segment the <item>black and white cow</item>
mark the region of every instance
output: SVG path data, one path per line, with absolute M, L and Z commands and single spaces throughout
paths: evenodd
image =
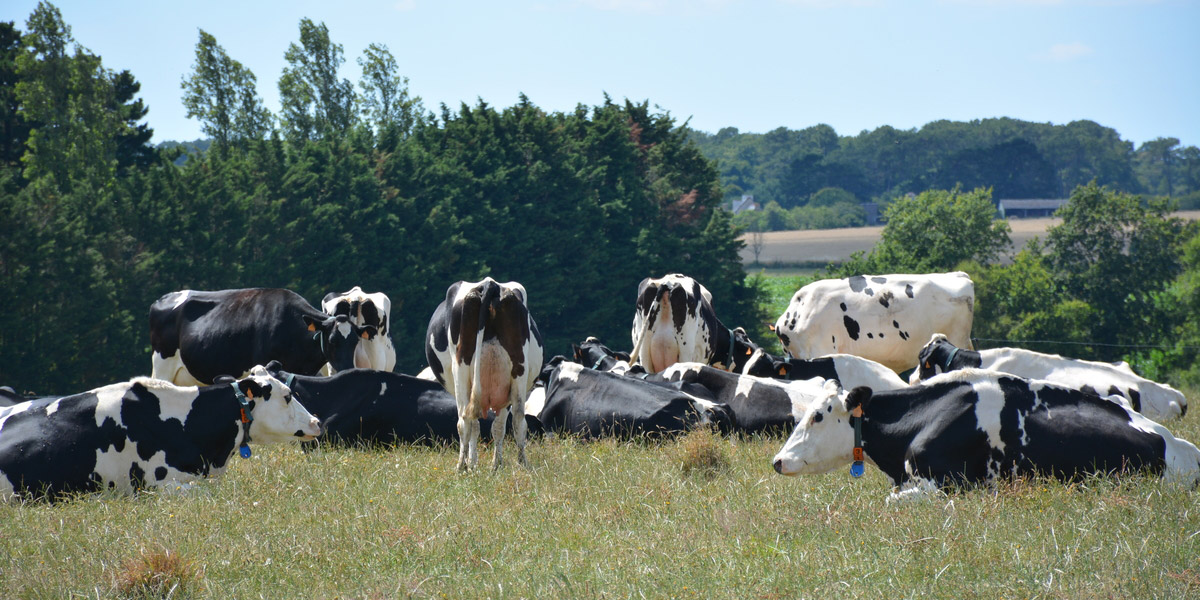
M 908 386 L 894 371 L 874 361 L 853 355 L 837 354 L 812 359 L 782 358 L 775 357 L 760 349 L 755 352 L 742 370 L 742 374 L 769 378 L 792 380 L 807 380 L 817 378 L 840 381 L 846 387 L 866 386 L 878 391 L 903 388 Z
M 253 366 L 279 359 L 285 368 L 295 373 L 315 374 L 328 362 L 335 371 L 353 367 L 355 352 L 360 341 L 372 339 L 376 328 L 355 326 L 346 316 L 329 316 L 316 309 L 296 293 L 285 289 L 254 288 L 216 291 L 185 290 L 166 294 L 151 306 L 149 317 L 152 354 L 152 376 L 181 385 L 211 384 L 218 375 L 243 375 Z
M 556 366 L 548 369 L 544 406 L 539 410 L 538 417 L 546 431 L 578 436 L 587 439 L 615 436 L 625 438 L 645 435 L 653 437 L 669 436 L 701 427 L 713 426 L 727 432 L 732 425 L 730 412 L 725 406 L 692 396 L 677 389 L 606 371 L 595 370 L 574 362 L 558 361 Z
M 678 362 L 698 362 L 729 370 L 739 370 L 757 347 L 742 328 L 728 329 L 717 317 L 713 307 L 711 293 L 693 278 L 679 274 L 670 274 L 658 279 L 646 278 L 640 282 L 632 331 L 633 350 L 631 354 L 634 365 L 640 365 L 651 373 L 656 373 Z
M 366 293 L 357 285 L 346 293 L 328 293 L 322 301 L 322 310 L 327 314 L 335 316 L 342 315 L 348 316 L 351 322 L 361 327 L 370 326 L 375 328 L 376 334 L 371 339 L 360 342 L 354 355 L 354 367 L 367 368 L 384 371 L 393 371 L 396 361 L 396 353 L 390 335 L 391 302 L 387 295 L 381 292 Z
M 1068 358 L 1057 355 L 1040 353 L 1018 348 L 998 348 L 975 351 L 963 349 L 953 344 L 943 334 L 935 334 L 919 354 L 919 364 L 910 377 L 910 382 L 927 379 L 941 373 L 964 368 L 979 368 L 1007 373 L 1030 379 L 1042 379 L 1068 387 L 1092 392 L 1105 396 L 1121 396 L 1128 400 L 1133 409 L 1154 420 L 1183 417 L 1187 410 L 1187 401 L 1182 393 L 1168 385 L 1155 382 L 1137 375 L 1124 363 L 1115 364 Z
M 697 363 L 678 363 L 659 373 L 646 377 L 647 382 L 668 383 L 693 396 L 728 406 L 733 416 L 735 430 L 746 433 L 790 431 L 811 402 L 820 397 L 820 387 L 825 380 L 820 379 L 788 381 L 742 375 Z
M 595 337 L 589 337 L 579 344 L 572 344 L 574 360 L 575 362 L 595 370 L 624 374 L 630 370 L 630 354 L 611 350 Z
M 0 407 L 5 407 L 10 406 L 28 401 L 31 398 L 27 398 L 22 395 L 17 393 L 14 389 L 8 386 L 0 386 Z
M 511 409 L 519 464 L 527 465 L 524 446 L 526 434 L 525 403 L 539 375 L 543 360 L 543 344 L 541 335 L 527 307 L 527 295 L 523 286 L 515 282 L 501 284 L 488 277 L 477 283 L 457 282 L 449 287 L 445 299 L 432 314 L 426 337 L 426 356 L 434 376 L 456 400 L 458 411 L 458 429 L 460 442 L 459 471 L 474 468 L 478 461 L 479 420 L 494 412 L 498 415 L 492 426 L 494 450 L 493 469 L 500 467 L 506 419 Z
M 775 331 L 789 355 L 795 358 L 810 358 L 841 353 L 850 354 L 870 359 L 898 372 L 914 367 L 921 345 L 935 333 L 942 333 L 961 346 L 970 348 L 970 334 L 973 320 L 974 292 L 973 282 L 965 272 L 914 275 L 900 274 L 820 280 L 804 286 L 794 294 L 788 307 L 775 324 Z
M 266 367 L 275 378 L 287 383 L 294 393 L 303 400 L 305 407 L 321 421 L 324 431 L 320 442 L 346 445 L 412 443 L 452 444 L 458 440 L 457 426 L 458 416 L 455 398 L 436 382 L 403 374 L 369 369 L 350 369 L 327 376 L 313 376 L 297 375 L 284 371 L 276 361 Z M 526 420 L 531 431 L 539 432 L 541 428 L 534 417 L 527 415 Z M 490 420 L 484 420 L 483 441 L 490 440 Z
M 1147 471 L 1192 486 L 1200 479 L 1200 450 L 1144 416 L 1094 394 L 992 371 L 966 369 L 937 376 L 919 385 L 873 394 L 869 388 L 859 387 L 846 394 L 836 382 L 827 383 L 822 400 L 812 403 L 774 460 L 775 471 L 787 475 L 826 473 L 852 461 L 854 442 L 853 410 L 861 407 L 861 442 L 866 461 L 875 464 L 896 486 L 891 499 L 918 496 L 950 486 L 985 483 L 1009 476 L 1052 476 L 1068 481 L 1090 473 Z
M 204 387 L 179 387 L 158 379 L 140 378 L 57 399 L 45 398 L 0 409 L 0 498 L 48 496 L 108 489 L 129 493 L 145 488 L 188 487 L 191 482 L 224 472 L 237 449 L 247 443 L 277 443 L 310 441 L 321 433 L 320 423 L 293 397 L 290 389 L 259 366 L 246 379 Z

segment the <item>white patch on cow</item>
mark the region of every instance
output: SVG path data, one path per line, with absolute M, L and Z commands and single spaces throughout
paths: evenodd
M 1130 425 L 1136 429 L 1154 435 L 1160 436 L 1165 442 L 1163 479 L 1169 482 L 1194 487 L 1200 482 L 1200 449 L 1190 442 L 1176 437 L 1163 426 L 1132 410 L 1127 408 L 1130 418 Z
M 436 381 L 436 377 L 434 376 L 432 368 L 427 366 L 419 372 L 416 376 L 418 379 L 422 379 L 430 381 Z
M 25 412 L 31 409 L 33 404 L 32 402 L 22 402 L 9 407 L 0 408 L 0 431 L 2 431 L 5 423 L 11 416 Z
M 172 307 L 172 310 L 176 309 L 188 301 L 192 293 L 192 290 L 183 290 L 175 293 L 175 301 Z
M 578 382 L 580 374 L 584 368 L 583 366 L 572 362 L 564 362 L 559 365 L 557 378 L 572 382 Z
M 340 337 L 344 339 L 350 338 L 353 334 L 353 328 L 351 324 L 347 321 L 343 321 L 338 323 L 337 327 L 337 331 Z
M 47 416 L 51 416 L 56 413 L 60 405 L 62 399 L 60 398 L 50 403 L 46 408 L 45 412 Z
M 974 381 L 973 389 L 978 397 L 975 407 L 975 415 L 977 422 L 977 429 L 986 434 L 989 446 L 1001 452 L 1005 451 L 1005 444 L 1001 438 L 1001 414 L 1006 402 L 1002 391 L 994 378 Z M 989 465 L 989 475 L 995 475 L 998 473 L 991 473 L 991 465 Z
M 893 491 L 886 500 L 886 504 L 899 503 L 909 503 L 926 500 L 932 500 L 944 494 L 934 481 L 927 478 L 912 476 L 910 462 L 906 460 L 905 467 L 910 474 L 910 479 Z
M 546 398 L 545 393 L 545 388 L 537 385 L 530 393 L 525 404 L 525 414 L 540 417 L 540 414 L 544 407 Z
M 102 426 L 107 418 L 111 418 L 119 426 L 124 426 L 121 414 L 123 398 L 132 385 L 132 382 L 123 382 L 102 387 L 92 391 L 97 397 L 97 404 L 95 412 L 95 423 L 97 427 Z M 160 380 L 147 380 L 154 381 L 170 385 Z
M 384 396 L 386 394 L 387 388 L 387 384 L 386 382 L 382 382 L 379 394 L 380 396 Z

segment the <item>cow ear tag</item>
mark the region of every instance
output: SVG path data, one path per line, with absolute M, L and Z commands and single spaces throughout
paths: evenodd
M 316 329 L 315 324 L 311 323 L 309 323 L 308 327 L 308 331 L 312 332 L 316 331 Z
M 779 370 L 779 375 L 783 376 L 786 375 L 787 375 L 786 370 L 785 368 L 781 367 Z
M 853 460 L 850 470 L 850 474 L 855 478 L 859 478 L 863 476 L 865 472 L 864 463 L 864 455 L 862 445 L 862 434 L 861 434 L 863 411 L 861 405 L 854 408 L 850 415 L 854 418 L 854 435 Z
M 746 355 L 748 356 L 752 355 L 752 350 L 749 348 L 747 348 Z

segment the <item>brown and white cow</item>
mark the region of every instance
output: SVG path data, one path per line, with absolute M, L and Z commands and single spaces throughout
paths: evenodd
M 496 416 L 492 426 L 494 449 L 493 470 L 501 464 L 503 436 L 508 415 L 511 409 L 519 462 L 526 466 L 525 447 L 526 430 L 525 403 L 539 375 L 543 361 L 543 340 L 527 307 L 527 295 L 523 286 L 515 282 L 500 284 L 489 277 L 474 283 L 460 281 L 450 286 L 445 298 L 432 315 L 426 336 L 426 356 L 435 379 L 457 400 L 460 448 L 458 470 L 474 469 L 478 461 L 479 420 L 494 412 Z

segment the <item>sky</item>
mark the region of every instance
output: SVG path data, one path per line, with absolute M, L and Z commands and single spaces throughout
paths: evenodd
M 410 89 L 432 111 L 485 101 L 498 109 L 516 104 L 521 93 L 549 113 L 602 104 L 606 94 L 615 100 L 646 101 L 695 129 L 712 133 L 729 126 L 747 134 L 828 124 L 844 137 L 887 125 L 906 131 L 936 120 L 964 121 L 1001 117 L 1059 125 L 1086 119 L 1114 129 L 1135 146 L 1160 137 L 1178 137 L 1183 145 L 1200 146 L 1200 0 L 498 0 L 262 1 L 60 0 L 56 3 L 77 42 L 99 56 L 109 70 L 129 70 L 139 80 L 155 142 L 201 138 L 200 122 L 186 117 L 180 81 L 191 72 L 200 29 L 212 34 L 229 55 L 254 73 L 267 108 L 279 112 L 277 84 L 289 44 L 298 43 L 301 18 L 327 25 L 332 41 L 344 47 L 343 77 L 357 83 L 361 70 L 357 61 L 369 43 L 385 44 L 396 58 Z M 37 0 L 5 0 L 0 7 L 0 20 L 13 20 L 22 31 Z

